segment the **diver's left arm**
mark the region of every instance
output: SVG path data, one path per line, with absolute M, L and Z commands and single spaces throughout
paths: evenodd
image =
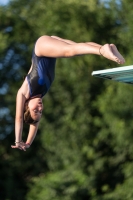
M 23 123 L 23 114 L 24 106 L 26 99 L 25 95 L 24 95 L 22 90 L 21 87 L 18 91 L 16 99 L 16 110 L 15 125 L 15 146 L 12 145 L 11 147 L 13 148 L 17 148 L 22 150 L 23 149 L 22 146 L 22 139 Z

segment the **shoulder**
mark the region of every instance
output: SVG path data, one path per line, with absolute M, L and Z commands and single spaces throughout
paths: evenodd
M 30 93 L 27 79 L 26 77 L 22 85 L 18 91 L 17 94 L 17 96 L 21 96 L 22 97 L 23 95 L 23 98 L 28 99 L 29 99 L 30 95 Z
M 17 98 L 21 98 L 26 99 L 25 93 L 22 87 L 18 90 L 17 94 Z

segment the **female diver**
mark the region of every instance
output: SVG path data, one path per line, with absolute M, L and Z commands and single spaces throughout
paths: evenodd
M 76 43 L 76 42 L 60 38 L 56 36 L 41 36 L 37 41 L 35 45 L 34 51 L 32 57 L 32 64 L 27 76 L 24 81 L 22 85 L 18 91 L 16 99 L 16 106 L 15 129 L 15 144 L 10 147 L 26 151 L 26 148 L 29 148 L 33 141 L 36 135 L 38 128 L 39 122 L 41 118 L 43 109 L 43 104 L 42 99 L 49 89 L 54 79 L 56 58 L 61 58 L 61 57 L 65 58 L 80 55 L 90 54 L 101 55 L 108 59 L 118 63 L 119 64 L 123 64 L 125 61 L 121 54 L 118 51 L 114 44 L 110 44 L 100 45 L 92 42 L 82 43 Z M 23 122 L 30 124 L 29 132 L 26 143 L 23 142 L 22 139 Z

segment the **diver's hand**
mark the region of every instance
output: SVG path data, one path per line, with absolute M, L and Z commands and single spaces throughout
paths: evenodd
M 11 145 L 11 148 L 18 149 L 25 151 L 26 151 L 26 149 L 30 147 L 30 144 L 27 143 L 27 144 L 22 141 L 22 142 L 14 144 L 16 145 Z

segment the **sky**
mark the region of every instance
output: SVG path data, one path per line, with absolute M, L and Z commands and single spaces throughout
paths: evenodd
M 0 0 L 0 5 L 6 5 L 9 1 L 10 0 Z

